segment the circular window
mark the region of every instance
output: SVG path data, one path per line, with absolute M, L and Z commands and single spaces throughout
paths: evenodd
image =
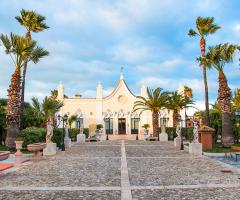
M 118 102 L 123 104 L 127 102 L 127 98 L 123 95 L 120 95 L 118 98 Z

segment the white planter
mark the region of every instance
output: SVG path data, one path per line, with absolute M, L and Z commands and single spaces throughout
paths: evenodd
M 168 140 L 168 134 L 166 133 L 160 133 L 159 136 L 159 140 L 163 142 L 169 141 Z
M 56 143 L 47 143 L 46 146 L 47 147 L 43 149 L 43 155 L 48 156 L 56 155 Z
M 202 144 L 201 143 L 197 143 L 193 142 L 194 143 L 190 143 L 189 146 L 189 153 L 196 156 L 201 156 L 202 154 Z

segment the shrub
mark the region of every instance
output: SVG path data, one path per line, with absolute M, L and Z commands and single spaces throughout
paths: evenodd
M 96 127 L 97 130 L 101 129 L 102 127 L 103 129 L 103 125 L 101 124 L 97 124 Z
M 89 136 L 89 129 L 88 128 L 84 128 L 83 133 L 84 135 L 85 133 L 87 139 Z
M 37 143 L 45 142 L 46 133 L 46 129 L 42 128 L 32 127 L 28 127 L 30 128 L 23 129 L 19 135 L 16 139 L 16 140 L 20 140 L 24 141 L 23 146 L 23 148 L 26 148 L 28 144 Z
M 175 137 L 177 137 L 176 130 L 176 128 L 172 127 L 166 127 L 166 131 L 168 135 L 168 139 L 170 140 L 174 140 Z
M 72 141 L 76 141 L 77 139 L 77 134 L 79 134 L 80 130 L 79 128 L 71 128 L 73 129 L 69 129 L 69 137 L 70 137 Z
M 23 129 L 20 134 L 17 138 L 17 140 L 21 140 L 24 141 L 23 146 L 23 148 L 26 148 L 28 144 L 37 143 L 47 142 L 46 141 L 46 130 L 45 128 L 29 127 L 30 128 Z M 53 133 L 52 142 L 56 143 L 58 147 L 60 147 L 62 142 L 62 129 L 60 128 L 54 128 Z

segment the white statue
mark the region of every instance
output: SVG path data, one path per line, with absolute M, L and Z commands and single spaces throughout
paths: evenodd
M 177 124 L 176 131 L 177 137 L 180 138 L 181 136 L 181 127 L 178 125 Z
M 194 126 L 193 133 L 193 142 L 198 143 L 198 122 L 197 121 L 193 121 Z
M 47 122 L 47 128 L 46 141 L 47 145 L 48 143 L 52 143 L 51 138 L 52 140 L 53 132 L 53 127 L 50 122 Z
M 148 135 L 147 131 L 147 130 L 148 129 L 144 128 L 144 141 L 146 141 L 147 137 L 147 133 Z

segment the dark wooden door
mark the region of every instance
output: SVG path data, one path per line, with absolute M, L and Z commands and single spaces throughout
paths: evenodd
M 124 118 L 119 118 L 118 121 L 118 134 L 126 134 L 126 119 Z

